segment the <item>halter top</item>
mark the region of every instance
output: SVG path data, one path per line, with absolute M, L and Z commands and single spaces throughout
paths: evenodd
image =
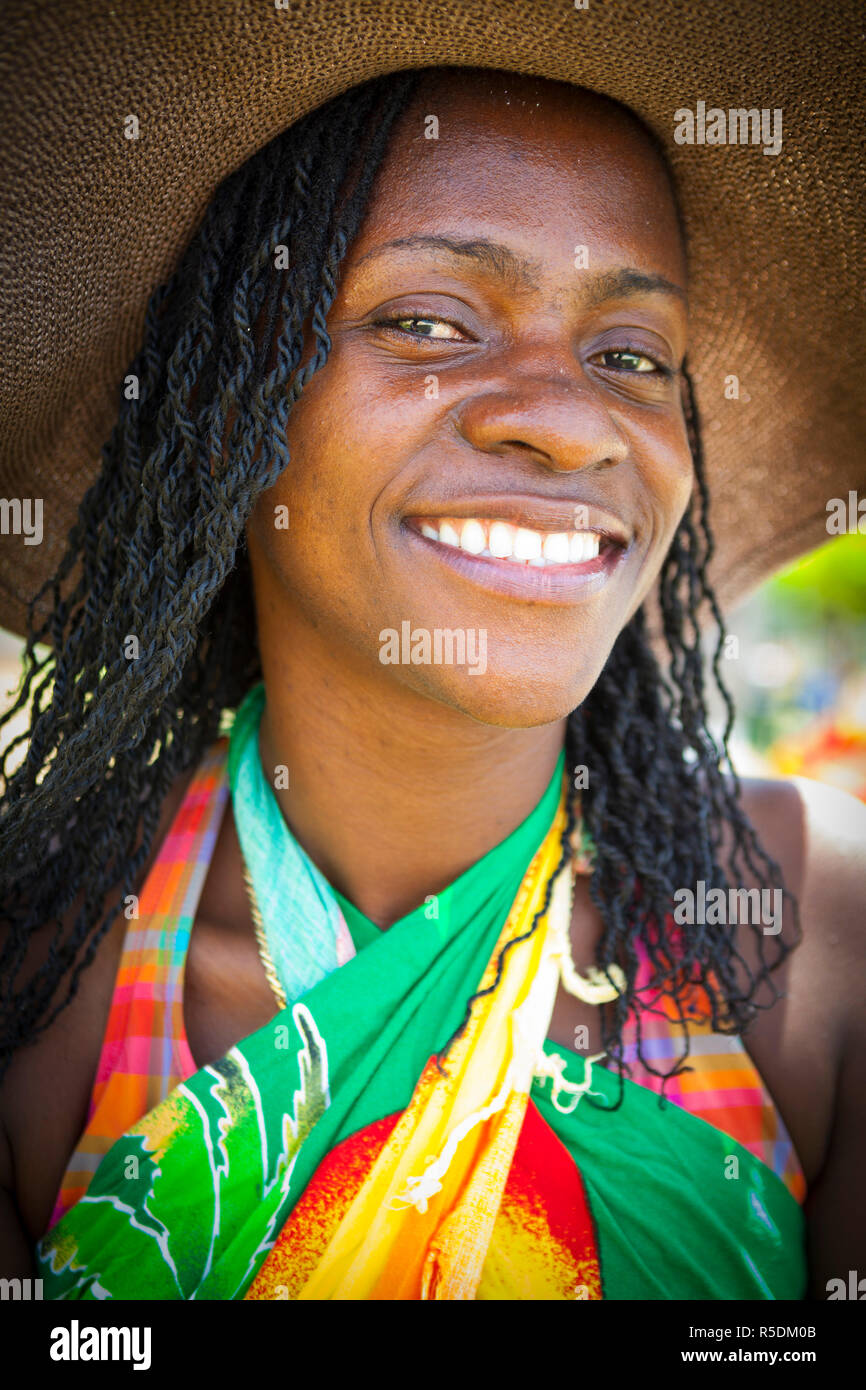
M 198 1070 L 186 1037 L 183 1014 L 184 971 L 192 928 L 229 793 L 227 736 L 214 741 L 198 766 L 139 896 L 138 913 L 127 929 L 85 1127 L 63 1176 L 49 1229 L 84 1195 L 100 1162 L 118 1138 L 179 1085 Z M 799 1203 L 805 1200 L 806 1181 L 793 1144 L 772 1097 L 738 1036 L 712 1033 L 709 1024 L 689 1023 L 689 1070 L 667 1081 L 666 1098 L 734 1138 L 776 1173 Z M 655 1011 L 641 1013 L 642 1054 L 654 1066 L 681 1056 L 685 1045 L 672 1007 L 665 1011 L 660 1002 Z M 631 1080 L 660 1093 L 664 1079 L 645 1069 L 637 1055 L 636 1023 L 630 1014 L 623 1032 L 624 1060 L 631 1065 Z M 645 983 L 650 962 L 642 955 L 637 987 Z

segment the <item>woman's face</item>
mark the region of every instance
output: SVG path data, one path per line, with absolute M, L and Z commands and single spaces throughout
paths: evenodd
M 361 232 L 346 257 L 328 324 L 332 347 L 326 366 L 309 381 L 289 421 L 291 464 L 258 504 L 247 529 L 258 605 L 276 606 L 288 653 L 316 647 L 380 684 L 383 698 L 396 683 L 490 725 L 529 727 L 557 720 L 579 705 L 593 687 L 619 632 L 650 590 L 692 490 L 692 463 L 685 433 L 679 372 L 686 347 L 685 257 L 666 173 L 640 129 L 607 102 L 561 85 L 477 71 L 460 77 L 428 78 L 392 138 Z M 288 529 L 274 524 L 274 507 L 288 506 Z

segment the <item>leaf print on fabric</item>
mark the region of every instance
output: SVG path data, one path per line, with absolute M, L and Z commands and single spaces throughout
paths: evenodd
M 304 1046 L 298 1054 L 298 1064 L 301 1086 L 295 1093 L 293 1102 L 294 1116 L 293 1132 L 297 1138 L 302 1130 L 306 1134 L 324 1113 L 330 1103 L 327 1054 L 324 1041 L 308 1008 L 302 1004 L 296 1004 L 292 1010 L 293 1019 L 304 1041 Z
M 284 1224 L 290 1199 L 290 1180 L 300 1149 L 330 1104 L 326 1045 L 307 1006 L 296 1004 L 290 1013 L 296 1032 L 285 1024 L 290 1043 L 282 1059 L 273 1059 L 285 1072 L 286 1094 L 292 1097 L 290 1111 L 265 1113 L 261 1091 L 242 1045 L 183 1084 L 116 1142 L 103 1160 L 86 1194 L 41 1241 L 36 1252 L 48 1299 L 136 1298 L 145 1287 L 151 1299 L 232 1299 L 241 1297 Z
M 325 1043 L 308 1008 L 300 1003 L 292 1007 L 292 1017 L 304 1043 L 296 1055 L 300 1084 L 293 1096 L 293 1115 L 283 1114 L 283 1148 L 273 1186 L 281 1178 L 279 1208 L 275 1208 L 260 1242 L 251 1257 L 243 1276 L 232 1297 L 241 1297 L 253 1279 L 264 1259 L 276 1243 L 286 1219 L 286 1205 L 291 1177 L 301 1146 L 330 1104 L 327 1052 Z
M 149 1208 L 161 1169 L 147 1150 L 144 1136 L 131 1134 L 123 1137 L 104 1159 L 100 1169 L 107 1166 L 104 1184 L 113 1186 L 114 1190 L 88 1193 L 78 1204 L 87 1214 L 84 1231 L 79 1238 L 61 1222 L 48 1233 L 39 1246 L 39 1258 L 46 1263 L 52 1275 L 57 1298 L 111 1298 L 114 1292 L 102 1284 L 101 1263 L 108 1265 L 107 1253 L 120 1233 L 128 1247 L 125 1260 L 146 1259 L 153 1272 L 152 1297 L 174 1299 L 185 1296 L 169 1246 L 169 1229 Z
M 249 1097 L 258 1122 L 255 1137 L 247 1114 L 243 1133 L 225 1129 L 225 1120 L 218 1121 L 221 1131 L 217 1147 L 229 1158 L 222 1180 L 231 1182 L 230 1207 L 226 1210 L 219 1235 L 232 1252 L 254 1249 L 239 1273 L 236 1259 L 227 1260 L 213 1270 L 207 1269 L 192 1298 L 229 1300 L 240 1297 L 275 1242 L 284 1223 L 292 1173 L 302 1145 L 330 1103 L 326 1046 L 310 1012 L 302 1003 L 292 1007 L 292 1017 L 303 1043 L 296 1056 L 300 1084 L 293 1094 L 292 1114 L 284 1113 L 281 1118 L 281 1140 L 273 1173 L 269 1173 L 266 1126 L 258 1088 L 241 1049 L 233 1049 L 224 1063 L 231 1058 L 239 1070 L 211 1090 L 211 1096 L 225 1107 L 227 1098 L 243 1084 L 245 1096 Z M 236 1169 L 230 1171 L 232 1149 L 243 1155 L 240 1181 Z M 258 1155 L 253 1152 L 256 1137 L 259 1145 Z M 220 1174 L 215 1171 L 215 1181 L 220 1182 Z
M 251 1200 L 255 1204 L 263 1196 L 266 1158 L 266 1142 L 259 1093 L 242 1053 L 235 1047 L 226 1056 L 204 1069 L 213 1082 L 204 1098 L 190 1096 L 201 1115 L 205 1148 L 210 1175 L 210 1223 L 203 1208 L 196 1213 L 201 1235 L 207 1238 L 207 1250 L 202 1250 L 195 1285 L 188 1296 L 196 1299 L 212 1272 L 221 1237 L 235 1230 Z

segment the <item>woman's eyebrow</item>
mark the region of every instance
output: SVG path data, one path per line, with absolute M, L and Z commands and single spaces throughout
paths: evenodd
M 423 249 L 455 258 L 469 259 L 512 287 L 527 290 L 539 290 L 543 272 L 540 262 L 517 253 L 501 243 L 482 238 L 461 238 L 439 234 L 414 234 L 392 239 L 370 250 L 357 262 L 358 266 L 396 249 Z M 587 307 L 594 307 L 608 300 L 632 294 L 660 293 L 677 297 L 687 304 L 687 293 L 682 287 L 655 273 L 621 267 L 603 272 L 582 271 L 580 284 L 584 292 L 581 297 Z
M 677 297 L 687 304 L 688 297 L 685 289 L 657 273 L 639 271 L 628 267 L 622 267 L 600 273 L 591 277 L 585 302 L 588 307 L 593 307 L 608 300 L 623 297 L 629 294 L 642 293 L 660 293 Z
M 358 265 L 382 255 L 393 249 L 413 248 L 430 250 L 456 258 L 470 259 L 498 278 L 518 288 L 535 290 L 540 289 L 541 267 L 538 262 L 518 254 L 502 244 L 483 238 L 467 239 L 444 235 L 416 234 L 393 239 L 373 248 L 360 258 Z

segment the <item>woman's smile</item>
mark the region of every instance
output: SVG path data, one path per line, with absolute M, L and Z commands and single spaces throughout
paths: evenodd
M 543 603 L 575 603 L 598 593 L 624 558 L 629 538 L 619 524 L 613 530 L 594 529 L 585 504 L 576 504 L 570 509 L 558 506 L 543 514 L 542 499 L 528 499 L 524 504 L 511 499 L 509 518 L 503 505 L 482 504 L 470 515 L 461 516 L 452 511 L 444 516 L 426 515 L 409 517 L 403 525 L 412 541 L 422 544 L 425 553 L 451 568 L 455 574 L 508 598 Z M 588 513 L 583 525 L 575 525 L 575 514 Z

